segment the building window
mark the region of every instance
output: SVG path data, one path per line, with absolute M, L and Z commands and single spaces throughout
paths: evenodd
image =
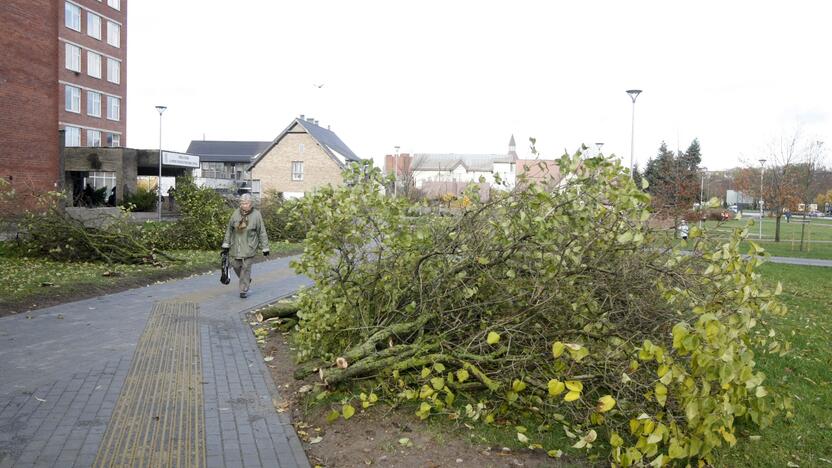
M 107 96 L 107 117 L 109 120 L 120 121 L 120 99 L 112 96 Z
M 109 58 L 107 60 L 107 80 L 113 83 L 118 84 L 120 83 L 120 63 L 116 60 Z
M 80 142 L 81 138 L 80 128 L 68 126 L 65 126 L 65 146 L 69 147 L 72 146 L 80 146 Z
M 101 39 L 101 18 L 97 15 L 87 11 L 87 35 L 96 39 Z
M 107 43 L 115 47 L 120 47 L 120 26 L 114 22 L 108 21 L 107 24 Z
M 66 2 L 65 5 L 65 27 L 81 32 L 81 12 L 80 8 L 76 5 Z
M 88 51 L 87 57 L 87 72 L 89 76 L 96 78 L 101 78 L 101 56 L 93 52 Z
M 101 132 L 96 130 L 87 130 L 87 146 L 92 147 L 101 147 Z
M 67 111 L 76 113 L 80 113 L 81 91 L 79 88 L 67 85 L 65 88 L 66 92 L 65 91 L 66 96 L 65 109 Z
M 119 134 L 109 133 L 107 137 L 107 140 L 108 146 L 113 147 L 119 147 L 120 145 L 120 136 Z
M 303 181 L 303 161 L 292 161 L 292 181 Z
M 299 154 L 304 154 L 305 150 L 305 146 L 302 142 L 300 145 L 299 143 Z
M 107 4 L 111 7 L 117 10 L 120 10 L 120 0 L 107 0 Z
M 65 48 L 65 65 L 67 69 L 77 72 L 81 72 L 81 49 L 74 45 L 66 43 Z
M 84 178 L 84 185 L 85 187 L 88 183 L 95 191 L 106 187 L 108 196 L 113 187 L 115 187 L 116 181 L 115 172 L 90 172 L 88 176 Z
M 87 91 L 87 115 L 95 117 L 101 117 L 101 94 L 93 91 Z

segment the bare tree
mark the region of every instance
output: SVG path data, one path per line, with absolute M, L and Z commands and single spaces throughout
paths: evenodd
M 786 137 L 782 136 L 777 140 L 769 144 L 767 151 L 767 160 L 768 166 L 765 171 L 763 198 L 775 218 L 775 242 L 780 242 L 781 221 L 784 213 L 784 208 L 788 208 L 797 199 L 796 192 L 796 181 L 794 167 L 802 158 L 802 154 L 805 149 L 801 139 L 801 133 L 798 128 L 791 135 Z
M 813 141 L 806 146 L 802 153 L 802 158 L 796 166 L 794 172 L 796 183 L 797 194 L 804 207 L 803 212 L 803 223 L 801 228 L 800 251 L 804 251 L 804 244 L 806 225 L 806 216 L 811 202 L 821 190 L 819 177 L 819 172 L 823 171 L 823 167 L 825 154 L 822 141 Z

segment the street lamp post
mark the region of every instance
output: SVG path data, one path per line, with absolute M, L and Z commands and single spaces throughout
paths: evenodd
M 767 159 L 760 159 L 759 161 L 761 165 L 760 190 L 760 215 L 759 230 L 759 234 L 758 239 L 761 240 L 762 238 L 763 211 L 763 191 L 764 169 L 764 165 Z
M 167 108 L 165 106 L 159 105 L 155 107 L 159 114 L 159 152 L 158 175 L 158 197 L 157 206 L 158 218 L 160 222 L 162 218 L 161 210 L 162 204 L 162 115 Z
M 596 142 L 595 144 L 597 148 L 598 154 L 599 157 L 602 153 L 601 149 L 604 144 L 603 142 Z
M 637 98 L 643 90 L 636 89 L 632 89 L 626 91 L 631 98 L 633 106 L 632 109 L 631 134 L 631 151 L 630 166 L 631 176 L 633 175 L 634 161 L 634 129 L 635 107 L 635 103 Z
M 395 153 L 394 174 L 394 196 L 398 197 L 397 196 L 398 181 L 399 159 L 399 154 L 400 146 L 394 146 Z

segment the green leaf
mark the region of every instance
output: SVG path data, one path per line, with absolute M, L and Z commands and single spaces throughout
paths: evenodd
M 500 340 L 500 334 L 492 331 L 488 333 L 487 338 L 487 343 L 491 345 L 497 344 Z
M 445 381 L 444 378 L 440 377 L 435 377 L 430 380 L 430 381 L 433 388 L 438 391 L 443 389 L 445 385 Z
M 512 384 L 512 388 L 515 392 L 519 393 L 523 391 L 526 387 L 526 384 L 521 380 L 519 380 L 515 379 Z
M 667 398 L 667 387 L 661 383 L 657 383 L 655 387 L 655 394 L 657 402 L 662 406 L 666 406 L 665 405 Z
M 617 242 L 623 244 L 630 242 L 633 238 L 634 235 L 632 231 L 628 231 L 621 234 L 617 237 Z
M 557 342 L 553 343 L 552 348 L 552 352 L 554 357 L 556 358 L 560 357 L 565 349 L 565 345 L 561 342 Z
M 351 418 L 355 413 L 355 408 L 348 404 L 342 406 L 342 414 L 345 420 L 347 420 Z
M 431 369 L 429 368 L 423 368 L 421 372 L 421 377 L 423 378 L 427 378 L 431 373 Z
M 469 374 L 467 370 L 463 369 L 459 369 L 456 374 L 458 381 L 461 383 L 465 382 L 469 377 Z
M 548 388 L 548 392 L 550 396 L 556 396 L 562 394 L 565 389 L 565 384 L 557 379 L 553 379 L 548 382 L 547 386 Z
M 331 410 L 327 415 L 326 419 L 328 423 L 332 423 L 339 419 L 341 415 L 340 414 L 339 412 L 335 410 Z

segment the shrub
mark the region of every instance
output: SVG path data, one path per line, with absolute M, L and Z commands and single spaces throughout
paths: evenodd
M 220 195 L 209 187 L 197 187 L 191 177 L 179 177 L 176 182 L 176 198 L 181 214 L 180 219 L 170 228 L 153 227 L 156 231 L 156 236 L 151 235 L 160 246 L 164 244 L 167 248 L 188 249 L 219 249 L 225 233 L 226 224 L 231 214 L 232 209 L 228 202 Z M 165 236 L 158 236 L 162 232 Z
M 765 376 L 755 369 L 755 350 L 783 353 L 787 347 L 761 332 L 764 315 L 786 313 L 775 292 L 764 288 L 756 271 L 761 250 L 752 243 L 751 258 L 743 258 L 737 250 L 747 231 L 736 230 L 728 242 L 712 240 L 694 226 L 689 233 L 694 255 L 656 248 L 661 235 L 648 228 L 650 197 L 637 188 L 618 162 L 563 156 L 558 163 L 564 182 L 551 191 L 533 183 L 527 189 L 493 194 L 488 202 L 479 201 L 475 187 L 465 194 L 471 202 L 456 215 L 415 224 L 406 216 L 410 206 L 406 200 L 383 197 L 376 188 L 383 183 L 379 170 L 371 171 L 372 181 L 362 180 L 363 171 L 355 165 L 346 173 L 345 187 L 323 189 L 305 198 L 298 209 L 311 226 L 301 260 L 294 263 L 296 271 L 314 280 L 316 287 L 301 291 L 297 342 L 301 363 L 296 378 L 320 369 L 320 377 L 332 386 L 375 377 L 383 381 L 389 398 L 418 401 L 420 419 L 441 414 L 489 422 L 523 413 L 537 418 L 541 427 L 561 425 L 582 435 L 574 447 L 589 448 L 599 435 L 609 442 L 611 462 L 622 465 L 710 461 L 716 448 L 735 445 L 737 424 L 768 425 L 778 409 L 789 409 L 790 401 L 763 384 Z M 463 392 L 479 404 L 477 410 L 455 406 L 455 396 Z M 529 435 L 521 439 L 535 446 Z
M 127 208 L 131 211 L 142 212 L 152 212 L 156 210 L 158 199 L 157 193 L 144 187 L 139 187 L 135 194 L 125 193 L 123 199 L 123 201 L 120 206 Z
M 285 200 L 281 193 L 272 190 L 264 195 L 259 209 L 260 209 L 268 234 L 270 240 L 299 241 L 305 239 L 308 228 L 307 222 L 295 216 L 299 202 L 296 200 Z

